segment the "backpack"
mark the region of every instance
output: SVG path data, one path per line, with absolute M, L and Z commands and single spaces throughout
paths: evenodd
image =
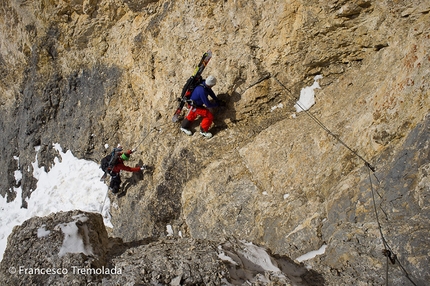
M 114 148 L 112 152 L 103 158 L 102 157 L 100 168 L 106 173 L 110 173 L 113 167 L 118 163 L 118 159 L 122 151 L 122 148 Z
M 189 78 L 183 88 L 181 94 L 182 98 L 184 98 L 184 96 L 187 100 L 191 95 L 194 89 L 204 81 L 201 76 L 197 76 L 195 77 L 193 76 Z

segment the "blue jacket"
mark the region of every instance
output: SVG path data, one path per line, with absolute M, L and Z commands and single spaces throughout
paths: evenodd
M 200 107 L 204 105 L 208 108 L 216 107 L 220 105 L 217 103 L 211 103 L 208 98 L 208 96 L 209 96 L 217 102 L 219 101 L 212 89 L 206 86 L 205 82 L 203 82 L 203 83 L 197 86 L 193 91 L 191 95 L 190 99 L 193 100 L 195 105 Z

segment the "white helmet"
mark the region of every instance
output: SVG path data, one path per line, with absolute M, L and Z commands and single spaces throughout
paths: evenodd
M 217 81 L 215 77 L 211 75 L 209 75 L 205 81 L 206 85 L 210 87 L 214 86 L 215 85 Z

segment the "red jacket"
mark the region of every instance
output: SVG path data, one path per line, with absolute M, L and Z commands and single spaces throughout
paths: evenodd
M 118 163 L 113 167 L 112 172 L 114 173 L 118 173 L 122 170 L 130 172 L 138 172 L 140 171 L 140 167 L 132 167 L 126 166 L 121 158 L 119 158 L 118 161 Z

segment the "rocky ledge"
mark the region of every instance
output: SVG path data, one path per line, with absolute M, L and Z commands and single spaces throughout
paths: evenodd
M 275 256 L 265 249 L 250 243 L 233 239 L 219 243 L 211 241 L 169 236 L 124 243 L 121 239 L 108 237 L 101 215 L 94 213 L 71 211 L 67 212 L 54 213 L 46 217 L 35 217 L 26 221 L 20 226 L 15 227 L 8 240 L 8 246 L 0 266 L 0 285 L 152 285 L 320 285 L 324 283 L 323 276 L 294 262 L 286 257 Z

